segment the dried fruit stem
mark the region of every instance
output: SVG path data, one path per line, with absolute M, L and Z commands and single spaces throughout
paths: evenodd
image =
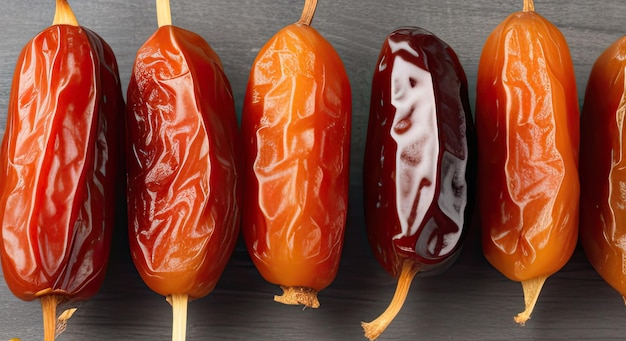
M 515 322 L 521 325 L 525 325 L 525 322 L 530 318 L 542 288 L 548 276 L 540 276 L 535 278 L 521 282 L 523 289 L 525 305 L 525 310 L 514 317 Z
M 288 287 L 280 286 L 283 290 L 283 295 L 274 295 L 274 301 L 285 304 L 290 305 L 303 305 L 310 308 L 318 308 L 320 304 L 317 297 L 317 291 L 311 288 L 303 287 Z
M 529 11 L 534 11 L 534 4 L 533 0 L 524 0 L 523 10 L 524 12 Z
M 66 25 L 79 26 L 78 22 L 67 0 L 57 0 L 56 3 L 55 15 L 53 21 L 53 25 Z
M 156 0 L 157 18 L 158 26 L 161 27 L 165 26 L 172 25 L 172 21 L 171 14 L 170 4 L 169 0 Z
M 186 337 L 187 313 L 187 308 L 189 299 L 188 295 L 184 294 L 176 294 L 170 296 L 167 298 L 168 302 L 172 305 L 173 317 L 172 341 L 185 341 Z
M 56 314 L 57 306 L 60 300 L 56 295 L 51 294 L 47 295 L 40 296 L 40 301 L 42 308 L 43 317 L 44 337 L 44 341 L 54 341 L 56 336 Z
M 67 309 L 58 317 L 56 326 L 56 330 L 55 334 L 57 337 L 62 333 L 64 332 L 67 327 L 67 322 L 75 312 L 78 308 L 69 308 L 71 309 Z
M 377 339 L 398 314 L 406 299 L 411 284 L 415 276 L 418 272 L 420 268 L 419 264 L 412 260 L 406 259 L 403 263 L 402 268 L 394 295 L 387 309 L 376 319 L 369 323 L 361 322 L 365 335 L 370 341 Z
M 317 5 L 317 0 L 306 0 L 305 3 L 301 17 L 298 23 L 301 24 L 309 26 L 311 25 L 315 12 Z

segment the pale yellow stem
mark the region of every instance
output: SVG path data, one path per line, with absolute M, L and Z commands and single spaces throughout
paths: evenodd
M 514 317 L 515 322 L 521 325 L 525 325 L 525 322 L 530 319 L 531 315 L 533 311 L 539 296 L 542 288 L 548 276 L 540 276 L 535 278 L 521 282 L 523 290 L 524 296 L 525 306 L 525 310 Z
M 68 25 L 77 26 L 79 25 L 75 15 L 72 10 L 67 0 L 57 0 L 56 3 L 55 15 L 53 21 L 53 25 Z
M 303 305 L 310 308 L 319 308 L 320 304 L 317 295 L 317 291 L 311 288 L 305 287 L 288 287 L 282 286 L 283 294 L 274 296 L 274 301 L 280 303 L 288 305 Z
M 414 261 L 406 259 L 403 263 L 402 269 L 398 281 L 395 293 L 387 309 L 376 319 L 369 323 L 363 322 L 361 324 L 364 330 L 366 336 L 370 341 L 378 338 L 384 331 L 397 315 L 401 309 L 407 297 L 413 279 L 420 269 L 420 266 Z
M 58 337 L 60 334 L 64 332 L 67 327 L 67 322 L 77 310 L 77 308 L 69 308 L 62 312 L 57 319 L 57 322 L 55 335 Z
M 534 11 L 534 4 L 533 0 L 524 0 L 523 11 L 525 12 L 530 11 Z
M 300 20 L 297 23 L 309 26 L 310 26 L 312 22 L 316 10 L 317 4 L 317 0 L 306 0 L 305 3 L 301 16 Z

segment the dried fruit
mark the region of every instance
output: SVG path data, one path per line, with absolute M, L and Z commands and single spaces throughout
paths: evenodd
M 138 271 L 145 283 L 154 291 L 166 297 L 173 307 L 173 340 L 185 340 L 187 302 L 207 295 L 214 289 L 232 253 L 238 236 L 241 203 L 239 135 L 232 92 L 218 56 L 204 39 L 192 32 L 171 25 L 169 1 L 161 0 L 156 3 L 160 27 L 138 50 L 128 90 L 127 130 L 128 142 L 128 179 L 129 231 L 131 254 Z
M 31 40 L 23 50 L 18 60 L 11 91 L 7 126 L 0 153 L 0 189 L 1 255 L 4 277 L 11 291 L 22 300 L 40 299 L 44 316 L 44 340 L 54 340 L 57 306 L 60 302 L 86 300 L 99 290 L 105 274 L 115 218 L 120 212 L 116 202 L 122 202 L 124 180 L 121 175 L 124 101 L 122 95 L 115 56 L 105 41 L 93 32 L 79 25 L 66 0 L 57 0 L 54 23 Z
M 351 111 L 351 92 L 348 77 L 339 56 L 330 44 L 310 25 L 317 1 L 307 1 L 300 21 L 284 28 L 268 41 L 259 53 L 253 65 L 244 102 L 242 125 L 246 163 L 246 194 L 242 229 L 247 248 L 256 267 L 267 281 L 282 286 L 285 292 L 283 296 L 276 296 L 275 300 L 287 304 L 303 304 L 310 307 L 319 307 L 316 293 L 330 285 L 337 273 L 343 242 L 348 200 Z
M 369 122 L 364 162 L 364 196 L 366 223 L 370 246 L 377 259 L 390 274 L 398 279 L 396 292 L 387 310 L 374 321 L 362 324 L 369 340 L 376 339 L 394 318 L 403 304 L 414 276 L 419 272 L 443 271 L 455 260 L 461 247 L 472 209 L 473 185 L 475 181 L 475 136 L 468 98 L 467 81 L 463 68 L 452 48 L 432 33 L 420 28 L 406 27 L 396 30 L 388 35 L 382 47 L 373 78 Z
M 601 54 L 592 68 L 587 86 L 581 117 L 580 172 L 581 193 L 580 222 L 580 233 L 581 241 L 588 259 L 601 276 L 624 297 L 626 297 L 626 251 L 624 243 L 626 210 L 624 193 L 626 189 L 626 174 L 624 170 L 624 116 L 626 112 L 626 78 L 624 72 L 626 68 L 626 37 L 621 37 Z
M 508 278 L 522 283 L 526 309 L 515 317 L 516 322 L 524 324 L 531 314 L 545 280 L 564 266 L 571 256 L 576 246 L 578 230 L 579 184 L 578 177 L 579 111 L 574 71 L 566 40 L 555 26 L 534 11 L 532 0 L 525 0 L 523 11 L 511 14 L 488 37 L 481 55 L 478 72 L 476 107 L 476 124 L 478 139 L 479 171 L 479 206 L 482 223 L 482 243 L 485 256 L 493 266 Z

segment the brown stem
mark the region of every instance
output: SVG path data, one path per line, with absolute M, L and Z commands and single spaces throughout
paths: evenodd
M 162 27 L 165 26 L 172 25 L 172 21 L 171 14 L 170 4 L 169 0 L 156 0 L 156 5 L 157 17 L 158 27 Z
M 79 25 L 75 15 L 72 10 L 67 0 L 56 0 L 56 4 L 55 15 L 53 21 L 53 25 L 68 25 L 77 26 Z
M 301 16 L 300 20 L 297 23 L 309 26 L 310 26 L 312 22 L 316 10 L 317 4 L 317 0 L 306 0 L 305 3 Z
M 403 263 L 402 268 L 394 295 L 387 309 L 376 319 L 369 323 L 361 322 L 365 335 L 370 341 L 377 339 L 398 314 L 406 299 L 411 284 L 415 276 L 418 272 L 420 268 L 419 264 L 412 260 L 406 259 Z
M 531 316 L 533 310 L 540 294 L 542 288 L 548 276 L 540 276 L 535 278 L 521 282 L 523 289 L 525 305 L 525 310 L 514 317 L 515 322 L 521 325 L 525 325 L 525 323 Z
M 280 286 L 284 290 L 283 295 L 278 295 L 274 296 L 274 301 L 285 304 L 290 305 L 303 305 L 310 308 L 318 308 L 320 304 L 317 297 L 317 291 L 311 288 L 303 287 L 290 287 Z
M 534 11 L 534 4 L 533 0 L 524 0 L 523 11 L 525 12 L 530 11 Z
M 60 300 L 57 296 L 53 294 L 48 294 L 40 297 L 40 302 L 42 307 L 43 317 L 44 337 L 44 341 L 54 341 L 56 336 L 56 312 L 57 306 Z
M 188 295 L 184 294 L 176 294 L 167 297 L 167 301 L 172 305 L 173 318 L 172 337 L 172 341 L 186 341 L 187 312 L 187 308 L 189 299 Z

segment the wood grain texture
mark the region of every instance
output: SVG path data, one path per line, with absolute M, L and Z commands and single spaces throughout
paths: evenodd
M 285 306 L 271 302 L 280 289 L 264 281 L 253 266 L 240 242 L 216 290 L 208 297 L 189 303 L 188 340 L 363 340 L 360 321 L 372 319 L 382 312 L 393 294 L 395 283 L 376 262 L 367 245 L 362 212 L 361 174 L 372 74 L 384 37 L 398 26 L 420 26 L 435 33 L 455 49 L 468 76 L 472 106 L 474 101 L 477 67 L 483 43 L 492 29 L 510 13 L 521 9 L 522 0 L 422 0 L 418 1 L 335 0 L 320 2 L 313 24 L 335 47 L 346 65 L 353 89 L 353 125 L 350 206 L 343 259 L 336 281 L 320 294 L 321 308 L 316 310 Z M 404 309 L 379 340 L 491 340 L 622 339 L 626 332 L 626 309 L 622 300 L 593 270 L 579 249 L 565 268 L 547 281 L 532 318 L 525 327 L 517 326 L 511 318 L 523 309 L 521 285 L 507 280 L 490 266 L 481 255 L 478 237 L 473 234 L 458 262 L 446 272 L 436 277 L 417 277 Z M 283 0 L 218 0 L 210 1 L 172 0 L 173 23 L 204 36 L 220 56 L 233 88 L 239 114 L 251 64 L 262 45 L 280 28 L 298 20 L 303 1 Z M 140 280 L 129 257 L 124 231 L 117 231 L 115 250 L 103 289 L 93 299 L 82 304 L 59 340 L 166 340 L 170 338 L 171 311 L 164 299 L 150 291 Z M 569 42 L 577 76 L 580 103 L 591 66 L 601 52 L 624 33 L 623 20 L 625 6 L 623 0 L 588 1 L 578 0 L 536 0 L 536 10 L 560 28 Z M 97 32 L 111 45 L 117 56 L 125 92 L 136 50 L 156 29 L 154 0 L 72 0 L 72 5 L 81 24 Z M 30 38 L 52 22 L 54 0 L 3 0 L 0 16 L 0 136 L 5 130 L 7 105 L 15 61 L 21 49 Z M 0 341 L 15 337 L 30 340 L 42 340 L 40 308 L 38 302 L 22 302 L 13 296 L 4 282 L 0 279 Z

